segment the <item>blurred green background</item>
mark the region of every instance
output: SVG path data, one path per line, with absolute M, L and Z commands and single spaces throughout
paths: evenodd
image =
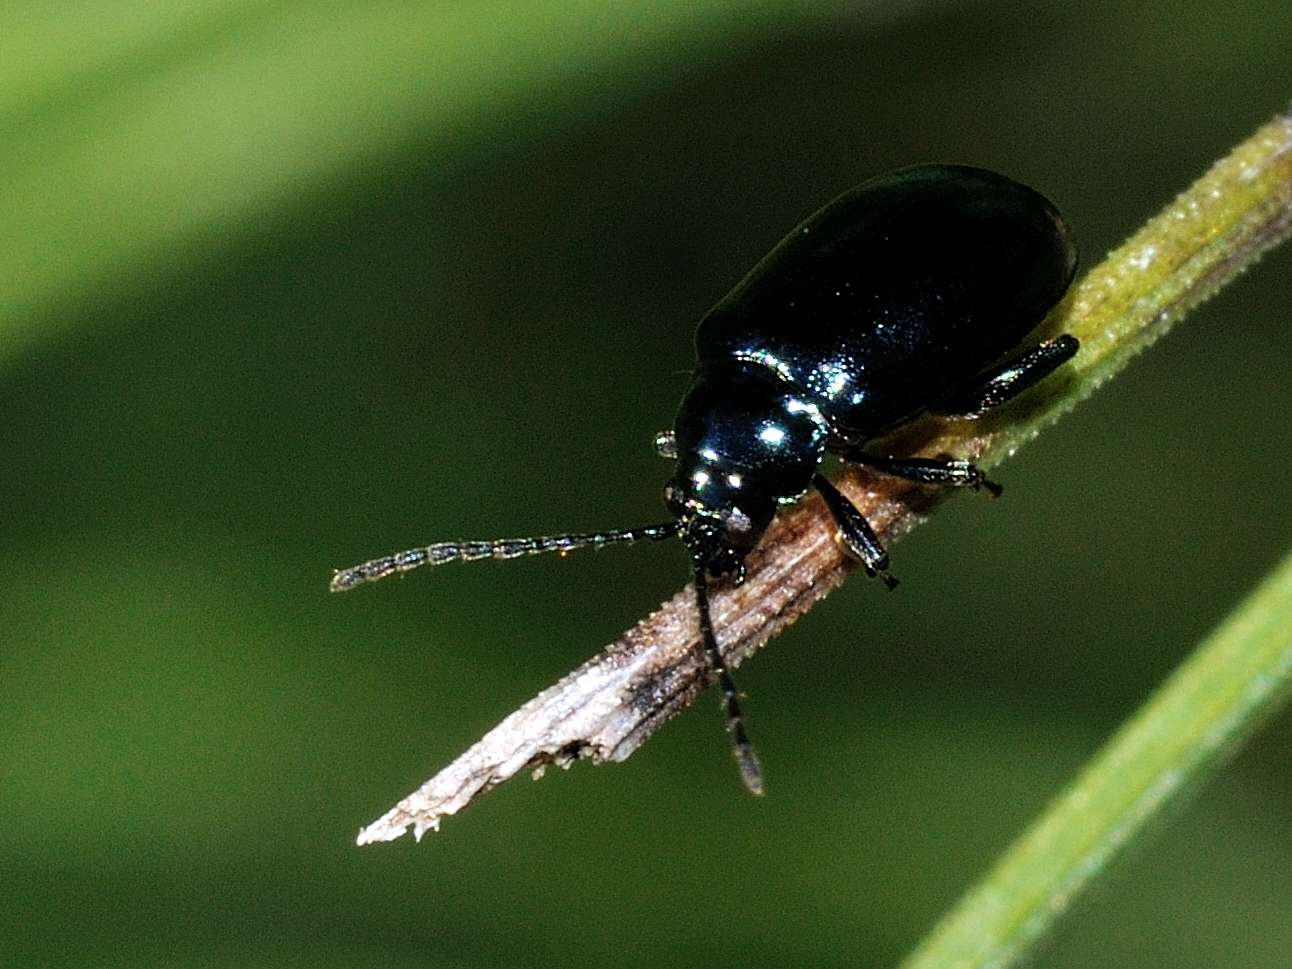
M 331 568 L 416 542 L 634 524 L 659 518 L 664 466 L 648 446 L 684 389 L 696 319 L 798 218 L 871 173 L 936 159 L 990 166 L 1038 187 L 1068 215 L 1090 264 L 1292 96 L 1292 7 L 1284 0 L 1010 3 L 481 2 L 334 4 L 101 0 L 68 8 L 17 1 L 0 12 L 0 709 L 0 964 L 7 966 L 888 966 L 901 957 L 1118 724 L 1291 544 L 1292 251 L 1278 251 L 1001 472 L 1004 501 L 957 500 L 894 551 L 899 594 L 854 580 L 740 672 L 771 795 L 756 804 L 742 794 L 714 703 L 702 702 L 626 763 L 503 787 L 423 841 L 357 849 L 353 835 L 521 702 L 597 650 L 684 581 L 681 551 L 668 545 L 419 575 L 337 598 L 325 592 Z M 1054 966 L 1292 966 L 1292 719 L 1285 714 L 1070 917 L 1036 960 Z

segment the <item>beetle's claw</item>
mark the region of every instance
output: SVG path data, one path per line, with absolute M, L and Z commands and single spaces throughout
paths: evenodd
M 894 577 L 884 569 L 877 569 L 869 565 L 862 565 L 868 577 L 881 579 L 890 592 L 896 589 L 899 584 L 899 580 Z
M 983 477 L 975 487 L 975 490 L 986 490 L 991 498 L 995 499 L 1001 496 L 1003 489 L 1001 485 L 985 477 Z

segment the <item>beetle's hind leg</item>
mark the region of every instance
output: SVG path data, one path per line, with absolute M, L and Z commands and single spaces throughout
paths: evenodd
M 976 378 L 969 386 L 960 389 L 930 409 L 932 413 L 949 417 L 974 418 L 1013 399 L 1042 380 L 1074 355 L 1080 347 L 1077 338 L 1065 334 L 1009 359 Z
M 861 562 L 868 575 L 880 577 L 891 591 L 899 582 L 887 572 L 889 561 L 888 553 L 866 519 L 845 495 L 822 475 L 818 473 L 813 476 L 813 484 L 820 494 L 839 528 L 839 538 L 850 555 Z

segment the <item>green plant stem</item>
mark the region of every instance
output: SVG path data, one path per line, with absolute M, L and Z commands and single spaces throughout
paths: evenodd
M 903 964 L 903 969 L 1002 967 L 1015 963 L 1056 921 L 1082 891 L 1153 822 L 1208 780 L 1225 760 L 1292 693 L 1292 556 L 1285 560 L 1122 729 Z M 1044 419 L 1065 410 L 1094 389 L 1187 312 L 1292 233 L 1292 118 L 1284 114 L 1260 128 L 1080 282 L 1058 325 L 1083 341 L 1075 382 L 1040 415 Z M 1028 420 L 1008 425 L 974 448 L 988 460 L 1010 453 L 1042 423 Z
M 1290 554 L 1113 738 L 1071 784 L 902 965 L 904 969 L 964 969 L 1011 966 L 1065 912 L 1078 894 L 1151 824 L 1216 773 L 1218 767 L 1292 694 L 1292 558 Z
M 1292 115 L 1291 111 L 1275 117 L 1252 134 L 1084 276 L 1049 320 L 1050 331 L 1071 333 L 1081 341 L 1081 350 L 1067 369 L 1068 383 L 1056 380 L 1032 398 L 1031 412 L 1010 411 L 998 421 L 946 423 L 929 432 L 916 427 L 917 446 L 930 453 L 944 452 L 977 459 L 986 467 L 1003 460 L 1050 422 L 1078 404 L 1191 311 L 1257 261 L 1267 251 L 1292 235 Z

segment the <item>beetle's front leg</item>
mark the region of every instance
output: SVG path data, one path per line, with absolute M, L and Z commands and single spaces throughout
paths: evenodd
M 879 576 L 891 591 L 899 582 L 887 572 L 889 561 L 888 553 L 867 521 L 847 497 L 822 475 L 818 473 L 813 476 L 813 484 L 820 494 L 839 528 L 839 537 L 844 547 L 852 557 L 860 561 L 869 576 Z

